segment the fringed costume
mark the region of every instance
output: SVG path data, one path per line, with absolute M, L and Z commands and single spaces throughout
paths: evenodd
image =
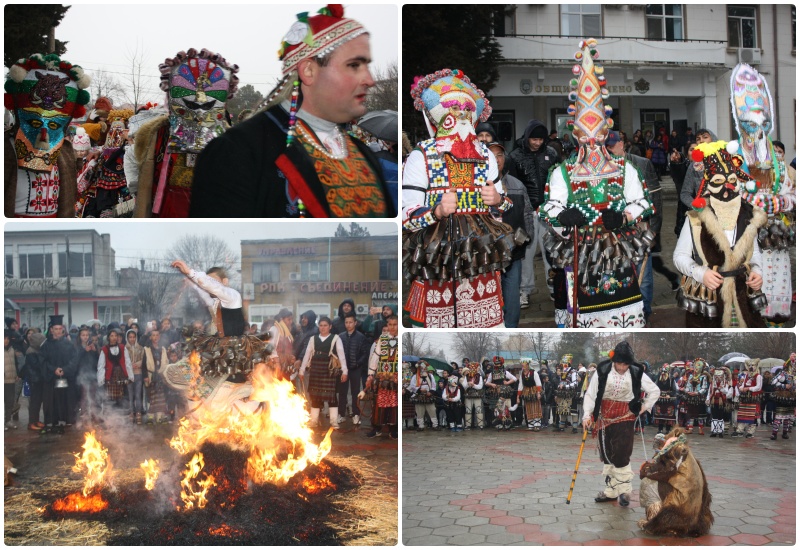
M 603 144 L 614 121 L 610 117 L 612 109 L 602 101 L 609 96 L 603 69 L 592 60 L 597 58 L 596 40 L 589 39 L 579 44 L 569 98 L 573 103 L 567 111 L 575 117 L 570 123 L 579 146 L 578 154 L 553 169 L 545 190 L 544 203 L 539 210 L 539 215 L 551 228 L 544 240 L 544 248 L 551 255 L 556 275 L 554 282 L 557 327 L 572 327 L 574 308 L 577 308 L 577 326 L 588 328 L 610 327 L 623 328 L 644 327 L 643 301 L 638 282 L 639 276 L 635 266 L 642 261 L 655 237 L 645 221 L 653 212 L 646 186 L 636 167 L 628 164 L 625 159 L 613 157 Z M 577 285 L 577 305 L 574 301 L 573 286 Z
M 415 326 L 446 328 L 489 328 L 503 325 L 503 303 L 500 274 L 511 263 L 511 249 L 524 243 L 527 237 L 522 229 L 515 232 L 498 218 L 511 207 L 511 200 L 501 194 L 499 204 L 487 205 L 481 189 L 493 185 L 502 194 L 502 186 L 493 182 L 498 178 L 496 160 L 485 145 L 475 139 L 475 124 L 488 118 L 492 111 L 483 95 L 461 71 L 444 69 L 433 74 L 418 78 L 412 91 L 415 107 L 424 114 L 432 139 L 422 141 L 407 159 L 403 173 L 403 256 L 404 276 L 411 284 L 405 308 Z M 438 219 L 436 211 L 445 196 L 456 196 L 457 210 L 447 218 Z

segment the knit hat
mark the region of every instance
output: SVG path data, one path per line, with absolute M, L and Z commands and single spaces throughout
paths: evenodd
M 83 116 L 86 111 L 84 106 L 89 102 L 90 96 L 87 90 L 91 80 L 80 67 L 63 60 L 56 54 L 35 54 L 27 58 L 20 59 L 9 69 L 5 85 L 4 106 L 14 112 L 19 125 L 15 138 L 15 146 L 18 166 L 25 169 L 49 172 L 56 164 L 65 135 L 65 130 L 72 118 Z
M 32 334 L 28 337 L 28 342 L 34 350 L 38 351 L 46 339 L 46 336 L 42 333 L 37 332 Z
M 94 111 L 100 111 L 104 112 L 106 116 L 113 110 L 113 105 L 109 98 L 101 96 L 96 99 L 94 106 Z
M 5 317 L 5 324 L 6 328 L 10 328 L 11 324 L 15 323 L 16 321 L 16 319 L 11 317 Z
M 82 158 L 85 157 L 91 147 L 91 142 L 86 130 L 83 126 L 76 127 L 76 133 L 72 141 L 73 148 L 78 158 Z
M 486 132 L 490 134 L 491 138 L 491 144 L 498 142 L 498 137 L 493 125 L 487 122 L 482 122 L 477 125 L 475 130 L 477 135 L 482 132 Z
M 630 345 L 626 340 L 617 344 L 612 352 L 609 353 L 609 357 L 612 361 L 617 363 L 632 364 L 635 362 L 634 353 Z
M 531 138 L 545 139 L 548 137 L 547 128 L 542 125 L 541 126 L 537 126 L 532 129 L 530 135 Z
M 368 32 L 361 24 L 352 19 L 344 18 L 344 7 L 340 4 L 329 4 L 312 16 L 305 12 L 297 14 L 297 19 L 283 38 L 278 54 L 282 64 L 283 78 L 258 107 L 258 111 L 265 110 L 285 100 L 291 100 L 286 146 L 290 146 L 295 138 L 296 113 L 299 106 L 300 82 L 297 70 L 299 64 L 302 60 L 313 57 L 321 58 L 333 52 L 336 48 L 357 37 Z
M 355 20 L 344 18 L 344 9 L 342 4 L 329 4 L 310 17 L 307 12 L 297 14 L 297 20 L 290 28 L 284 37 L 278 54 L 281 61 L 283 74 L 286 76 L 295 71 L 300 61 L 310 57 L 324 57 L 343 44 L 367 32 L 365 28 Z

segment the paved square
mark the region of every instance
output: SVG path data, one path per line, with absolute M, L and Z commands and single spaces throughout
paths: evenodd
M 497 433 L 493 428 L 455 433 L 447 431 L 403 432 L 402 542 L 407 545 L 645 545 L 758 545 L 771 544 L 792 545 L 796 544 L 796 431 L 789 440 L 771 441 L 769 428 L 761 425 L 753 439 L 715 439 L 695 433 L 687 436 L 693 453 L 704 468 L 712 498 L 711 507 L 715 521 L 708 536 L 697 538 L 661 538 L 645 534 L 635 523 L 645 515 L 639 503 L 638 468 L 645 459 L 641 436 L 637 434 L 631 464 L 636 475 L 630 507 L 620 507 L 616 502 L 595 504 L 594 497 L 603 485 L 596 441 L 588 437 L 571 504 L 565 503 L 581 440 L 581 433 L 543 431 L 536 433 L 521 429 Z M 652 455 L 653 427 L 645 427 L 644 441 L 648 457 Z

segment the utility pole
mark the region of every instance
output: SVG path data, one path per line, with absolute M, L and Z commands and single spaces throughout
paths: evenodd
M 72 312 L 71 289 L 71 282 L 70 259 L 70 251 L 69 240 L 68 236 L 65 237 L 66 245 L 66 264 L 67 286 L 67 292 L 68 320 L 67 327 L 70 327 L 72 324 Z

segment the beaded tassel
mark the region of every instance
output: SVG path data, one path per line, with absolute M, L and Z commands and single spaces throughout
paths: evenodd
M 298 214 L 299 218 L 306 218 L 306 208 L 302 200 L 298 198 L 297 203 Z
M 295 127 L 297 119 L 297 106 L 299 94 L 299 87 L 300 83 L 298 79 L 293 82 L 293 88 L 291 96 L 291 104 L 289 113 L 289 117 L 287 137 L 286 145 L 289 147 L 296 137 L 295 131 Z

